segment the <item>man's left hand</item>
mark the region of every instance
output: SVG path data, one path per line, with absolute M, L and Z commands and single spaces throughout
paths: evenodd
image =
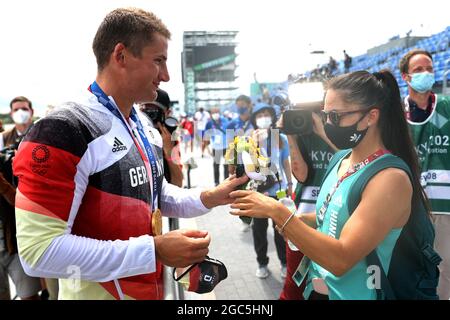
M 235 200 L 230 197 L 230 193 L 237 189 L 237 187 L 247 182 L 249 178 L 245 175 L 239 178 L 234 175 L 232 175 L 220 184 L 214 188 L 204 192 L 203 191 L 201 195 L 201 199 L 204 205 L 209 209 L 217 206 L 230 204 Z

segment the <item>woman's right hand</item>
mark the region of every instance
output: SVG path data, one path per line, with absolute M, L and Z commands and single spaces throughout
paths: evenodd
M 320 116 L 316 112 L 312 112 L 313 128 L 313 132 L 322 138 L 326 137 L 325 131 L 324 129 L 324 125 Z
M 312 112 L 313 126 L 313 132 L 316 134 L 324 141 L 333 149 L 336 151 L 339 149 L 328 139 L 324 129 L 324 125 L 322 121 L 321 116 L 316 113 L 317 112 Z

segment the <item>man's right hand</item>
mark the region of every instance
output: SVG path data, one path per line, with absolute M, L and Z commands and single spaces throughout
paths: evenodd
M 208 253 L 208 248 L 211 238 L 207 231 L 193 230 L 174 230 L 159 236 L 154 237 L 156 256 L 159 261 L 165 265 L 172 267 L 186 267 L 198 262 L 202 262 Z

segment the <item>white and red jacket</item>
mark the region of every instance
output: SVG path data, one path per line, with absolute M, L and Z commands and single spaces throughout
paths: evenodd
M 93 94 L 87 91 L 80 103 L 67 103 L 36 123 L 21 144 L 14 161 L 14 173 L 19 179 L 16 201 L 17 235 L 20 258 L 26 272 L 31 276 L 60 279 L 60 299 L 159 299 L 163 298 L 162 281 L 162 265 L 156 261 L 151 224 L 151 180 L 145 163 L 125 126 L 108 109 L 101 105 Z M 147 137 L 157 152 L 158 181 L 160 192 L 160 207 L 164 216 L 188 218 L 208 212 L 200 200 L 200 190 L 187 190 L 168 184 L 163 177 L 162 150 L 162 138 L 156 129 L 141 115 Z M 137 136 L 136 124 L 129 119 L 129 124 Z

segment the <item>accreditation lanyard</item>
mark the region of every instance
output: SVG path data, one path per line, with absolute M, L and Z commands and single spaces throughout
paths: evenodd
M 136 112 L 133 107 L 131 110 L 130 118 L 136 123 L 138 132 L 142 142 L 146 151 L 147 157 L 150 163 L 151 167 L 151 174 L 153 186 L 152 199 L 152 213 L 156 208 L 156 203 L 158 195 L 157 186 L 157 173 L 158 173 L 155 154 L 151 145 L 147 138 L 142 124 L 138 117 Z M 132 130 L 121 113 L 115 105 L 111 101 L 95 81 L 90 85 L 89 89 L 97 98 L 99 102 L 109 110 L 115 116 L 120 119 L 122 123 L 125 127 L 130 135 L 140 154 L 144 163 L 146 163 L 146 159 L 139 142 L 136 138 L 132 131 Z M 148 167 L 146 168 L 148 173 Z
M 356 164 L 349 168 L 345 174 L 339 178 L 326 197 L 324 202 L 321 207 L 319 211 L 318 218 L 319 225 L 322 225 L 324 218 L 326 212 L 333 196 L 337 190 L 339 186 L 344 180 L 363 168 L 367 165 L 383 155 L 390 153 L 388 150 L 379 149 L 364 160 Z

